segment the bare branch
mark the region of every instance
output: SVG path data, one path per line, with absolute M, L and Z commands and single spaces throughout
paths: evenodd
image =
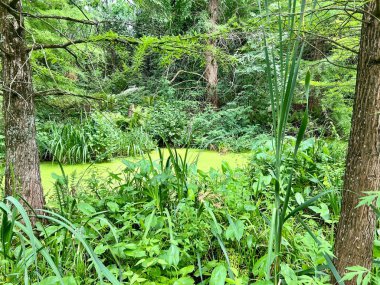
M 179 70 L 170 81 L 169 83 L 172 84 L 179 75 L 179 74 L 184 73 L 195 75 L 200 77 L 204 79 L 206 78 L 201 74 L 195 72 L 191 72 L 183 70 Z

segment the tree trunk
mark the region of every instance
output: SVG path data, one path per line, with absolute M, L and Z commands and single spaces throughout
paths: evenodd
M 367 206 L 357 207 L 361 197 L 365 196 L 367 191 L 378 191 L 380 184 L 380 24 L 379 20 L 370 15 L 375 11 L 375 2 L 373 1 L 365 5 L 365 12 L 363 17 L 361 41 L 357 71 L 356 91 L 349 144 L 347 157 L 343 191 L 341 216 L 338 225 L 335 246 L 335 266 L 342 277 L 345 273 L 347 267 L 357 265 L 364 267 L 370 270 L 372 266 L 374 236 L 376 221 L 375 215 L 371 208 Z M 345 282 L 345 284 L 357 284 L 355 280 Z
M 25 42 L 25 37 L 24 22 L 21 15 L 22 7 L 21 1 L 14 3 L 12 8 L 6 8 L 5 5 L 10 5 L 10 1 L 1 0 L 0 10 L 2 45 L 2 63 L 3 69 L 2 73 L 3 81 L 3 108 L 5 131 L 6 164 L 5 173 L 5 191 L 6 195 L 19 195 L 24 198 L 29 205 L 35 209 L 44 207 L 44 200 L 40 175 L 38 150 L 36 142 L 36 132 L 34 111 L 35 109 L 33 85 L 29 54 Z
M 212 39 L 208 41 L 208 49 L 205 54 L 206 61 L 205 76 L 206 81 L 207 85 L 206 89 L 207 95 L 207 99 L 215 108 L 219 108 L 219 99 L 217 91 L 218 77 L 218 64 L 214 54 L 214 50 L 216 45 L 216 41 Z M 210 20 L 211 28 L 211 32 L 215 31 L 218 19 L 219 0 L 209 0 Z

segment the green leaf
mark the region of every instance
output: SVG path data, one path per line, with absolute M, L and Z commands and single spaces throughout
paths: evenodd
M 194 265 L 190 265 L 190 266 L 185 267 L 179 270 L 179 275 L 180 273 L 183 277 L 184 276 L 194 271 L 195 268 Z
M 77 204 L 77 206 L 79 210 L 80 211 L 84 214 L 87 215 L 91 215 L 95 213 L 96 213 L 96 211 L 94 207 L 89 204 L 84 202 L 81 202 Z
M 76 285 L 78 284 L 73 276 L 67 276 L 63 278 L 63 283 L 66 285 Z
M 139 258 L 144 257 L 146 256 L 146 252 L 144 250 L 140 249 L 135 249 L 137 250 L 129 250 L 125 251 L 125 255 L 132 257 Z M 120 257 L 122 257 L 121 255 Z
M 298 204 L 300 205 L 304 203 L 304 199 L 301 193 L 297 192 L 295 195 L 295 198 Z
M 380 197 L 380 192 L 376 192 L 378 191 L 374 192 L 365 192 L 367 195 L 360 198 L 360 201 L 356 207 L 356 208 L 360 207 L 364 205 L 366 205 L 368 206 L 372 204 L 373 200 Z
M 286 284 L 291 285 L 296 285 L 298 284 L 298 280 L 297 276 L 293 270 L 292 270 L 288 264 L 281 264 L 281 273 L 284 278 L 286 282 Z
M 32 284 L 47 285 L 55 285 L 59 284 L 59 279 L 55 276 L 51 276 L 49 277 L 48 277 L 42 280 L 38 283 L 34 283 Z
M 219 265 L 215 267 L 211 275 L 211 276 L 209 284 L 212 285 L 224 285 L 227 275 L 227 270 L 224 265 Z
M 338 280 L 338 284 L 340 285 L 344 285 L 344 282 L 340 279 L 342 279 L 340 275 L 328 254 L 324 253 L 323 255 L 324 255 L 327 265 L 330 269 L 336 280 Z M 302 225 L 309 234 L 315 241 L 318 245 L 321 245 L 321 243 L 314 233 L 313 233 L 309 227 L 300 217 L 296 216 L 297 221 Z
M 274 260 L 275 256 L 274 252 L 273 251 L 273 245 L 275 237 L 276 231 L 275 232 L 276 225 L 277 219 L 276 221 L 277 215 L 277 209 L 275 208 L 273 208 L 272 213 L 271 225 L 270 230 L 269 242 L 268 247 L 268 254 L 266 262 L 266 266 L 265 273 L 266 271 L 265 277 L 266 275 L 266 280 L 270 280 L 271 276 L 270 277 L 271 270 L 271 266 Z
M 330 217 L 330 215 L 328 207 L 325 203 L 321 203 L 319 207 L 315 206 L 310 206 L 309 208 L 315 212 L 315 213 L 320 214 L 321 217 L 327 222 L 331 222 Z
M 306 202 L 301 205 L 300 205 L 293 210 L 288 214 L 284 220 L 284 222 L 295 215 L 296 214 L 300 211 L 310 206 L 315 202 L 321 198 L 323 196 L 332 192 L 333 191 L 325 191 L 327 192 L 323 192 L 308 200 Z
M 75 227 L 72 223 L 63 217 L 51 211 L 45 210 L 39 210 L 48 215 L 37 215 L 37 217 L 45 219 L 51 222 L 54 222 L 70 231 L 77 240 L 83 245 L 87 252 L 90 256 L 92 260 L 96 270 L 99 276 L 103 276 L 109 280 L 113 285 L 119 285 L 120 283 L 118 280 L 99 259 L 85 239 Z
M 170 266 L 171 265 L 177 266 L 179 262 L 179 257 L 180 251 L 178 247 L 176 245 L 172 244 L 168 250 L 167 253 L 167 260 Z
M 366 285 L 370 283 L 364 283 L 364 280 L 367 282 L 369 282 L 371 278 L 371 274 L 369 270 L 367 268 L 359 266 L 352 266 L 347 268 L 348 271 L 341 280 L 341 281 L 345 281 L 354 279 L 356 276 L 356 283 L 359 285 Z M 363 281 L 364 274 L 365 276 L 365 277 Z
M 173 285 L 193 285 L 195 283 L 193 279 L 189 277 L 181 277 L 181 278 L 174 282 Z
M 96 246 L 94 250 L 94 253 L 98 255 L 100 255 L 104 253 L 108 248 L 108 245 L 107 245 L 100 244 Z
M 113 202 L 109 202 L 108 201 L 107 206 L 111 212 L 118 212 L 119 210 L 119 205 L 117 203 Z
M 240 220 L 237 220 L 235 223 L 232 219 L 228 214 L 228 217 L 230 224 L 225 233 L 227 239 L 235 239 L 236 241 L 240 241 L 243 236 L 244 230 L 244 222 Z

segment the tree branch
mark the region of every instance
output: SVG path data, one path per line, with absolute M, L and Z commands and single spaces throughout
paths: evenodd
M 204 76 L 200 74 L 195 72 L 191 72 L 183 70 L 179 70 L 170 81 L 169 84 L 172 84 L 175 80 L 181 73 L 185 73 L 195 75 L 201 77 L 202 79 L 206 79 L 205 78 Z
M 315 33 L 304 30 L 300 30 L 302 31 L 298 31 L 299 32 L 308 34 L 324 40 L 330 42 L 335 45 L 341 48 L 349 51 L 355 54 L 356 54 L 360 53 L 356 50 L 346 46 L 328 37 L 323 36 Z M 298 30 L 294 30 L 296 31 Z
M 113 20 L 104 20 L 100 21 L 87 19 L 80 19 L 67 16 L 52 15 L 32 14 L 27 12 L 23 12 L 22 15 L 26 17 L 37 19 L 42 19 L 61 20 L 68 21 L 82 24 L 86 25 L 90 25 L 97 26 L 101 24 L 117 22 L 121 22 L 125 23 L 128 21 Z M 131 24 L 134 22 L 129 21 L 127 22 Z
M 104 101 L 104 99 L 100 98 L 98 98 L 86 95 L 72 93 L 70 92 L 58 89 L 53 89 L 49 90 L 41 91 L 35 93 L 34 95 L 37 96 L 70 96 L 88 99 L 102 101 Z
M 83 24 L 88 25 L 98 25 L 103 22 L 95 21 L 93 20 L 79 19 L 66 16 L 50 15 L 41 15 L 31 14 L 27 12 L 22 12 L 23 16 L 31 18 L 40 19 L 47 19 L 62 20 L 74 22 Z
M 345 66 L 331 61 L 326 54 L 314 45 L 309 42 L 308 41 L 304 39 L 305 42 L 310 46 L 319 52 L 329 64 L 342 68 L 354 70 L 356 70 L 356 68 L 348 66 Z
M 80 63 L 76 54 L 67 47 L 65 48 L 64 48 L 75 60 L 76 63 L 78 67 L 84 70 L 84 69 Z
M 136 45 L 140 42 L 138 39 L 132 38 L 101 38 L 97 39 L 80 39 L 69 41 L 65 43 L 55 44 L 39 44 L 37 43 L 31 46 L 26 50 L 31 51 L 46 49 L 68 49 L 66 48 L 72 45 L 85 43 L 108 42 L 114 42 L 132 45 Z
M 91 20 L 89 18 L 83 10 L 77 3 L 74 2 L 76 1 L 70 0 L 69 0 L 70 2 L 71 3 L 84 15 L 87 20 Z

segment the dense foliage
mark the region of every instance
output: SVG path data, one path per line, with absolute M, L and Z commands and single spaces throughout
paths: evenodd
M 94 130 L 87 130 L 86 134 L 92 141 L 73 150 L 69 144 L 65 147 L 59 147 L 60 140 L 53 137 L 55 132 L 50 126 L 50 121 L 68 125 L 79 134 L 95 112 L 107 112 L 105 116 L 113 118 L 122 116 L 124 121 L 138 120 L 127 124 L 130 132 L 134 127 L 144 134 L 145 140 L 152 140 L 159 146 L 164 146 L 166 142 L 173 146 L 180 147 L 187 145 L 191 136 L 190 144 L 195 147 L 227 151 L 243 151 L 251 149 L 251 138 L 258 133 L 270 132 L 270 104 L 266 76 L 266 64 L 260 25 L 252 15 L 260 14 L 258 4 L 247 1 L 221 1 L 219 9 L 218 46 L 215 52 L 219 66 L 218 87 L 220 110 L 213 109 L 205 99 L 206 86 L 203 71 L 205 63 L 203 53 L 206 48 L 203 33 L 208 31 L 208 1 L 176 1 L 172 3 L 161 1 L 138 1 L 133 4 L 123 1 L 52 1 L 48 4 L 38 1 L 25 7 L 29 12 L 35 14 L 69 15 L 81 19 L 101 19 L 105 22 L 94 31 L 90 26 L 59 20 L 59 30 L 54 28 L 58 20 L 29 18 L 27 23 L 33 34 L 33 42 L 46 44 L 86 38 L 88 42 L 63 49 L 49 49 L 33 52 L 34 81 L 39 92 L 37 110 L 40 123 L 40 142 L 50 142 L 43 151 L 42 158 L 52 159 L 54 153 L 61 153 L 59 159 L 65 162 L 84 162 L 102 157 L 107 159 L 114 155 L 131 155 L 150 149 L 151 143 L 146 148 L 137 143 L 136 151 L 117 150 L 116 144 L 127 144 L 133 149 L 132 142 L 121 135 L 118 143 L 112 135 L 94 136 Z M 347 138 L 350 126 L 350 113 L 354 88 L 355 73 L 352 69 L 356 61 L 354 51 L 358 42 L 358 34 L 346 38 L 346 29 L 358 27 L 359 23 L 355 17 L 349 17 L 339 10 L 323 11 L 331 4 L 320 2 L 322 12 L 307 22 L 307 34 L 301 74 L 308 69 L 312 69 L 310 104 L 311 129 L 314 134 L 321 136 Z M 289 120 L 296 128 L 299 123 L 300 113 L 305 107 L 305 100 L 297 95 Z M 126 44 L 116 38 L 135 36 L 138 46 Z M 267 33 L 271 37 L 276 35 L 275 18 Z M 317 18 L 337 29 L 322 29 Z M 111 146 L 116 150 L 105 155 L 105 146 Z M 270 8 L 274 13 L 277 8 L 274 3 Z M 75 152 L 77 157 L 72 159 L 70 152 Z M 104 124 L 95 124 L 100 130 Z M 132 114 L 140 118 L 128 118 Z M 287 9 L 284 1 L 282 8 Z
M 39 48 L 31 53 L 36 102 L 37 139 L 41 160 L 60 164 L 62 174 L 53 174 L 55 183 L 48 196 L 48 210 L 28 215 L 28 204 L 7 197 L 0 205 L 0 284 L 110 284 L 180 285 L 203 284 L 217 285 L 228 284 L 330 284 L 330 272 L 334 272 L 332 249 L 335 229 L 340 213 L 343 170 L 350 125 L 355 82 L 360 21 L 359 2 L 337 3 L 330 1 L 275 1 L 219 0 L 217 28 L 210 23 L 209 0 L 175 1 L 140 0 L 134 1 L 64 0 L 24 1 L 28 43 L 33 47 L 70 44 L 57 48 Z M 200 170 L 196 162 L 177 153 L 175 148 L 193 148 L 216 151 L 224 155 L 230 152 L 246 152 L 251 156 L 246 167 L 234 168 L 224 162 L 220 169 Z M 96 163 L 111 160 L 116 157 L 124 157 L 123 169 L 105 174 L 90 170 L 87 174 L 69 176 L 64 172 L 65 164 Z M 206 73 L 206 54 L 211 54 L 218 65 L 218 107 L 209 100 Z M 349 268 L 349 272 L 340 282 L 359 276 L 360 284 L 378 284 L 380 276 L 377 262 L 371 273 L 360 267 Z M 377 238 L 373 257 L 380 260 L 380 242 Z M 4 136 L 0 136 L 0 158 L 5 156 Z M 162 156 L 157 162 L 149 155 L 155 148 Z M 380 204 L 377 193 L 362 201 L 368 204 L 375 200 Z M 161 148 L 168 148 L 169 157 L 164 157 Z
M 225 280 L 232 284 L 259 284 L 264 278 L 270 225 L 262 221 L 269 216 L 274 196 L 273 157 L 270 138 L 261 137 L 256 146 L 249 169 L 232 169 L 226 162 L 222 166 L 222 172 L 215 170 L 207 172 L 197 169 L 196 161 L 186 161 L 186 155 L 181 157 L 172 149 L 167 157 L 162 156 L 159 160 L 124 161 L 124 168 L 119 172 L 111 173 L 106 178 L 93 173 L 84 180 L 71 179 L 64 174 L 56 176 L 54 203 L 62 217 L 69 219 L 73 228 L 79 229 L 108 269 L 121 281 L 134 284 L 197 284 L 203 281 L 212 284 Z M 318 245 L 301 226 L 292 219 L 284 230 L 286 248 L 280 272 L 290 284 L 329 284 L 321 266 L 324 262 L 323 254 L 328 253 L 333 233 L 330 228 L 336 223 L 339 209 L 339 190 L 343 168 L 341 161 L 344 154 L 344 145 L 329 145 L 326 141 L 312 139 L 304 142 L 298 155 L 299 164 L 294 183 L 297 199 L 291 203 L 294 207 L 311 198 L 322 189 L 330 190 L 330 194 L 308 209 L 304 210 L 303 218 L 308 218 L 308 224 L 320 237 L 324 237 L 322 244 Z M 91 263 L 90 256 L 86 256 L 84 247 L 78 246 L 72 233 L 58 225 L 45 226 L 40 224 L 36 233 L 44 246 L 49 246 L 53 260 L 60 264 L 63 275 L 70 284 L 91 284 L 96 278 L 96 272 Z M 32 265 L 16 266 L 18 252 L 28 254 L 20 245 L 15 245 L 14 261 L 2 264 L 4 274 L 13 272 L 8 281 L 16 285 L 24 276 L 24 268 Z M 48 264 L 38 256 L 38 266 L 42 279 L 41 284 L 52 284 L 54 278 Z M 290 138 L 286 145 L 287 150 L 293 149 L 294 141 Z M 39 277 L 30 275 L 31 281 Z M 290 161 L 286 169 L 293 167 Z

